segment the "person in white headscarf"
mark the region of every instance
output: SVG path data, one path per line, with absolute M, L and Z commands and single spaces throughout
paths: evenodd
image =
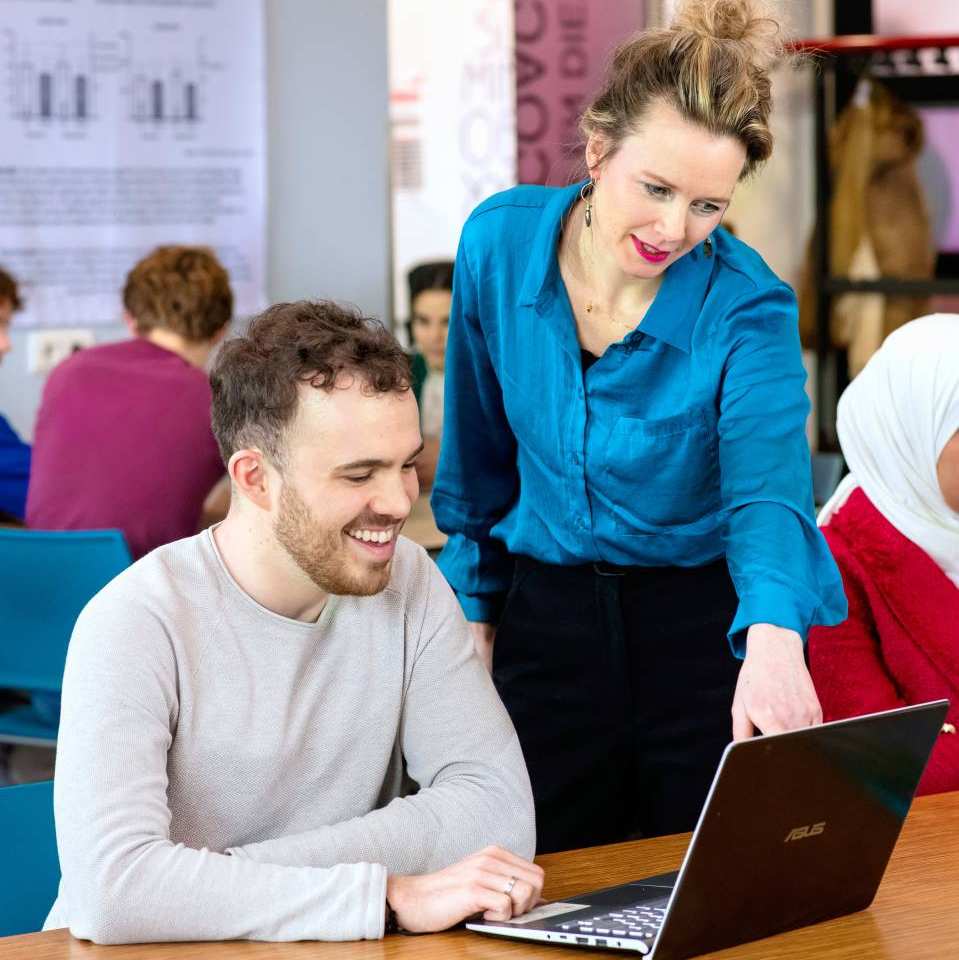
M 836 627 L 814 627 L 809 636 L 810 667 L 826 721 L 946 696 L 953 704 L 919 789 L 922 793 L 959 789 L 959 557 L 959 314 L 937 314 L 916 319 L 891 334 L 840 398 L 837 423 L 840 444 L 850 472 L 820 513 L 819 523 L 841 571 L 849 606 L 849 619 Z

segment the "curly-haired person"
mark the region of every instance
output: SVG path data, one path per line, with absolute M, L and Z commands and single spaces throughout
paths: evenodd
M 197 533 L 206 499 L 223 475 L 223 466 L 210 425 L 210 388 L 204 367 L 213 348 L 225 334 L 234 309 L 228 274 L 210 249 L 196 247 L 160 246 L 129 272 L 123 293 L 124 318 L 133 338 L 80 350 L 55 368 L 46 383 L 36 425 L 27 509 L 28 527 L 55 530 L 118 528 L 124 532 L 134 560 L 163 544 Z

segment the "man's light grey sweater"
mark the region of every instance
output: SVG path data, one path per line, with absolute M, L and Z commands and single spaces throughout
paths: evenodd
M 458 603 L 424 550 L 400 537 L 389 587 L 374 597 L 331 597 L 316 624 L 294 621 L 269 612 L 241 590 L 224 567 L 210 531 L 155 550 L 124 572 L 91 601 L 77 621 L 67 658 L 55 782 L 55 808 L 62 877 L 60 892 L 44 928 L 68 926 L 75 936 L 104 943 L 237 938 L 275 940 L 379 938 L 383 932 L 386 874 L 416 874 L 438 870 L 491 843 L 530 858 L 535 844 L 531 788 L 514 728 L 471 644 Z

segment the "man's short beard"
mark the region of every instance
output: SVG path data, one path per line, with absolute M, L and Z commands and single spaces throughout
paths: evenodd
M 280 495 L 278 514 L 274 524 L 274 536 L 293 560 L 320 589 L 329 594 L 340 595 L 371 596 L 381 592 L 389 582 L 392 563 L 387 563 L 379 569 L 367 569 L 365 575 L 358 572 L 359 562 L 350 556 L 342 539 L 344 535 L 342 529 L 331 529 L 323 527 L 293 485 L 288 480 L 283 483 Z

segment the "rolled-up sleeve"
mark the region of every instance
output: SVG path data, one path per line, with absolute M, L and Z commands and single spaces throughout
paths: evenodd
M 783 284 L 752 290 L 731 306 L 717 346 L 725 352 L 719 400 L 719 449 L 722 503 L 728 517 L 724 535 L 728 565 L 740 602 L 728 635 L 735 653 L 744 655 L 746 629 L 761 621 L 797 631 L 804 639 L 811 625 L 835 625 L 846 617 L 846 604 L 840 574 L 814 519 L 810 456 L 804 428 L 809 409 L 799 341 L 795 295 L 788 286 Z
M 504 545 L 490 537 L 490 530 L 507 512 L 517 496 L 516 442 L 505 414 L 500 385 L 492 365 L 484 332 L 480 324 L 477 286 L 468 251 L 469 221 L 464 229 L 456 260 L 446 359 L 444 433 L 431 502 L 438 527 L 451 536 L 437 563 L 453 588 L 468 620 L 478 622 L 496 622 L 512 577 L 513 563 Z

